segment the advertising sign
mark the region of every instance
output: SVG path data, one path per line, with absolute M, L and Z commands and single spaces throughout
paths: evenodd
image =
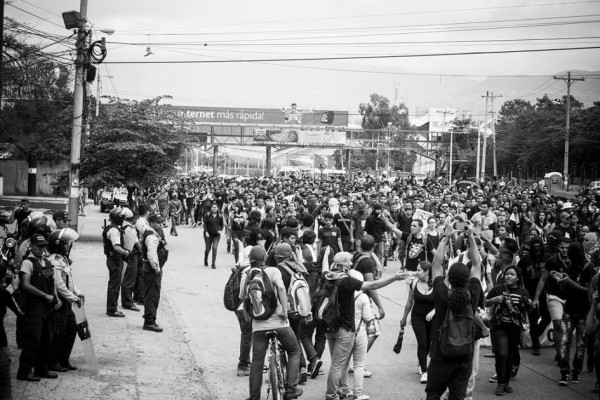
M 313 131 L 297 129 L 297 130 L 289 129 L 263 129 L 257 128 L 253 130 L 253 136 L 254 142 L 259 142 L 265 144 L 283 144 L 287 143 L 304 144 L 317 144 L 338 145 L 343 146 L 346 141 L 346 133 L 327 130 L 323 130 Z
M 198 123 L 207 123 L 238 124 L 242 123 L 249 124 L 280 125 L 286 124 L 291 125 L 317 126 L 321 125 L 326 126 L 348 126 L 348 111 L 318 110 L 309 109 L 307 110 L 292 108 L 287 110 L 283 109 L 234 108 L 220 107 L 193 107 L 173 106 L 168 109 L 169 112 Z

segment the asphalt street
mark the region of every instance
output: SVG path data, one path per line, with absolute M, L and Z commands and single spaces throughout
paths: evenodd
M 75 282 L 86 295 L 88 317 L 100 367 L 98 376 L 87 372 L 81 346 L 77 338 L 71 360 L 81 368 L 77 371 L 61 374 L 58 380 L 43 380 L 39 383 L 26 383 L 15 380 L 19 352 L 14 341 L 14 317 L 10 312 L 4 320 L 9 336 L 9 349 L 12 357 L 13 395 L 15 399 L 168 399 L 244 400 L 248 395 L 248 378 L 236 377 L 236 370 L 239 351 L 239 328 L 235 315 L 224 308 L 222 299 L 224 286 L 234 262 L 233 255 L 226 252 L 225 239 L 220 242 L 216 270 L 203 266 L 204 245 L 201 228 L 178 227 L 179 237 L 167 236 L 170 255 L 164 270 L 162 294 L 157 321 L 166 330 L 162 333 L 143 331 L 141 313 L 125 310 L 126 319 L 110 318 L 105 315 L 107 273 L 100 236 L 105 214 L 100 214 L 97 206 L 88 206 L 87 217 L 80 217 L 80 232 L 82 236 L 73 249 Z M 367 356 L 367 367 L 374 375 L 364 382 L 364 393 L 377 400 L 424 399 L 424 387 L 417 374 L 416 341 L 411 328 L 407 326 L 402 352 L 397 356 L 392 350 L 398 334 L 399 322 L 407 294 L 407 285 L 402 281 L 380 290 L 387 316 L 381 321 L 382 334 Z M 521 351 L 522 363 L 516 380 L 511 384 L 516 391 L 506 397 L 525 399 L 594 399 L 598 397 L 591 392 L 595 379 L 594 373 L 582 372 L 582 383 L 560 388 L 556 383 L 559 376 L 552 349 L 542 349 L 542 355 L 534 358 L 527 349 Z M 495 384 L 487 382 L 494 371 L 493 359 L 482 357 L 474 399 L 494 399 Z M 301 399 L 325 399 L 326 373 L 303 385 L 304 394 Z M 392 261 L 384 273 L 393 274 L 399 266 Z M 330 360 L 325 350 L 323 371 L 327 372 Z M 481 348 L 482 355 L 490 352 L 488 348 Z

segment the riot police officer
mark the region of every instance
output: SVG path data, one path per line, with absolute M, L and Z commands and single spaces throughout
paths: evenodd
M 123 261 L 130 256 L 130 252 L 123 247 L 123 234 L 121 226 L 125 218 L 124 212 L 122 208 L 118 207 L 112 210 L 109 215 L 110 224 L 105 227 L 102 235 L 104 247 L 104 252 L 107 259 L 106 263 L 109 273 L 109 278 L 107 292 L 107 315 L 110 317 L 119 317 L 121 318 L 125 316 L 122 312 L 118 310 L 118 301 L 121 285 L 123 265 Z

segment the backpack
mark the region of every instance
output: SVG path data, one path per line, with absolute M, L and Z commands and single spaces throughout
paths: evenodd
M 223 300 L 225 308 L 230 311 L 236 311 L 241 303 L 241 299 L 239 298 L 241 283 L 242 272 L 246 267 L 242 266 L 238 266 L 233 269 L 226 283 L 224 290 Z
M 469 295 L 469 300 L 464 310 L 458 313 L 454 313 L 449 306 L 443 321 L 438 329 L 438 337 L 441 355 L 445 359 L 463 359 L 472 357 L 474 352 L 474 344 L 475 340 L 474 335 L 475 330 L 474 315 L 470 299 L 470 292 Z M 449 295 L 452 292 L 450 288 Z
M 247 272 L 246 285 L 246 294 L 244 302 L 244 308 L 247 313 L 252 319 L 261 320 L 265 320 L 271 317 L 275 312 L 277 308 L 277 297 L 273 289 L 272 283 L 264 270 L 267 267 L 263 266 L 261 267 L 253 267 Z
M 370 258 L 370 256 L 361 253 L 361 255 L 353 262 L 352 269 L 356 269 L 362 261 L 368 258 Z M 372 272 L 375 273 L 375 271 Z
M 294 269 L 289 266 L 288 261 L 285 261 L 278 266 L 282 268 L 290 275 L 290 282 L 287 294 L 289 306 L 288 313 L 293 314 L 297 314 L 303 317 L 310 315 L 312 306 L 310 290 L 308 283 L 303 274 Z
M 341 313 L 338 300 L 338 294 L 339 288 L 336 281 L 323 278 L 312 310 L 313 317 L 317 323 L 319 323 L 325 327 L 327 332 L 335 332 L 340 327 L 341 321 Z

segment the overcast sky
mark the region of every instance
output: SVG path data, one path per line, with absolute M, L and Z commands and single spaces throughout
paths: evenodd
M 174 97 L 171 103 L 180 105 L 282 108 L 295 101 L 299 108 L 334 109 L 357 113 L 358 105 L 374 92 L 406 102 L 412 111 L 417 107 L 443 107 L 478 110 L 483 108 L 486 83 L 497 75 L 514 87 L 522 80 L 523 93 L 512 96 L 534 99 L 550 92 L 559 97 L 564 83 L 550 79 L 557 72 L 571 70 L 600 71 L 600 49 L 593 49 L 487 54 L 430 56 L 434 54 L 493 52 L 590 47 L 600 47 L 600 1 L 520 0 L 369 1 L 365 0 L 322 1 L 306 0 L 301 2 L 226 0 L 210 1 L 168 0 L 89 0 L 88 19 L 95 30 L 95 39 L 106 35 L 98 31 L 109 27 L 116 32 L 108 38 L 108 56 L 100 70 L 104 94 L 139 99 L 168 94 Z M 30 25 L 40 31 L 67 36 L 60 13 L 80 7 L 79 0 L 15 0 L 5 7 L 5 15 Z M 374 58 L 356 59 L 283 61 L 283 59 L 345 58 L 363 56 Z M 62 51 L 73 43 L 52 45 L 48 50 Z M 592 79 L 578 84 L 573 88 L 584 92 Z M 43 44 L 50 43 L 42 39 L 31 39 Z M 513 76 L 531 75 L 535 78 L 522 78 Z M 147 46 L 153 54 L 145 57 Z M 238 59 L 245 62 L 220 63 Z M 470 77 L 463 81 L 454 75 Z

